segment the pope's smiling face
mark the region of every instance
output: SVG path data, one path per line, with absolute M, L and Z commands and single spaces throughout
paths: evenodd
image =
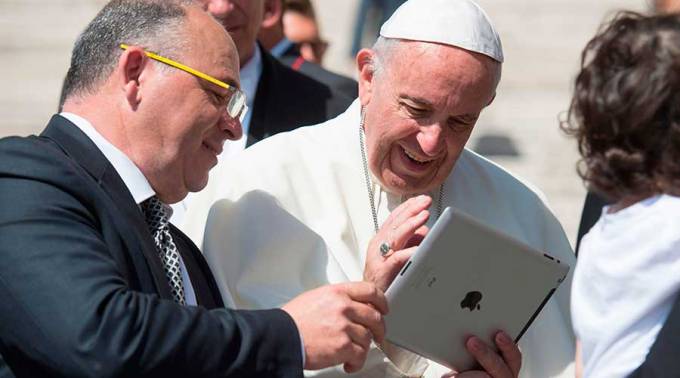
M 497 83 L 500 76 L 500 64 L 483 55 L 450 46 L 431 43 L 401 41 L 392 44 L 386 57 L 382 57 L 382 68 L 373 73 L 374 64 L 369 63 L 374 54 L 373 50 L 362 50 L 357 57 L 360 74 L 360 100 L 365 109 L 365 130 L 369 169 L 387 191 L 403 195 L 424 193 L 434 189 L 443 183 L 452 170 L 469 137 L 482 109 L 493 100 Z

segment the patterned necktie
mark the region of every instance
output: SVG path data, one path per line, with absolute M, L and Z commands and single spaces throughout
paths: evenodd
M 180 255 L 170 233 L 168 217 L 168 206 L 163 204 L 155 195 L 141 204 L 142 211 L 145 215 L 147 224 L 155 242 L 156 248 L 164 268 L 165 274 L 171 289 L 174 300 L 181 305 L 185 305 L 185 299 L 180 266 Z

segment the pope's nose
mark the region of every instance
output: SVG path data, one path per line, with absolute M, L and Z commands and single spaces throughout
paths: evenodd
M 429 157 L 434 157 L 440 154 L 445 147 L 444 138 L 444 133 L 441 126 L 438 124 L 432 124 L 434 125 L 423 126 L 417 136 L 417 140 L 422 151 Z

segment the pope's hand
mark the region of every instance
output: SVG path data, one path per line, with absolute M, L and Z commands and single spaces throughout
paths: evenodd
M 374 284 L 363 282 L 351 282 L 325 286 L 303 293 L 282 307 L 293 319 L 303 339 L 305 356 L 305 369 L 315 370 L 343 363 L 345 371 L 349 373 L 358 371 L 364 364 L 372 340 L 382 342 L 385 332 L 382 316 L 387 313 L 387 303 L 383 293 Z
M 385 291 L 401 269 L 411 256 L 428 231 L 426 224 L 429 217 L 428 208 L 433 201 L 429 196 L 421 195 L 410 199 L 394 209 L 369 244 L 366 259 L 364 274 L 364 280 L 375 283 L 379 289 Z M 384 257 L 381 253 L 380 246 L 384 243 L 389 244 L 390 249 Z
M 518 377 L 520 371 L 522 360 L 522 356 L 518 347 L 509 337 L 505 332 L 498 332 L 495 337 L 495 342 L 500 352 L 500 355 L 476 337 L 470 337 L 466 342 L 466 347 L 470 353 L 474 356 L 483 370 L 469 371 L 461 373 L 452 372 L 442 378 L 456 377 L 454 378 L 513 378 Z

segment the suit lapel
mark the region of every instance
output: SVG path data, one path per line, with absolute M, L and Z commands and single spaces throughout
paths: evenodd
M 131 253 L 136 260 L 135 265 L 144 261 L 148 264 L 148 268 L 151 272 L 151 276 L 157 291 L 161 298 L 174 300 L 171 293 L 164 270 L 147 224 L 142 213 L 124 184 L 122 180 L 113 167 L 110 166 L 102 177 L 102 187 L 119 209 L 122 216 L 118 219 L 125 220 L 120 226 L 124 229 L 126 229 L 125 234 L 133 234 L 137 243 L 132 243 Z M 135 252 L 134 246 L 141 246 L 141 254 Z
M 283 52 L 282 57 L 291 57 L 292 59 L 296 59 L 301 56 L 300 55 L 300 51 L 298 45 L 293 43 Z
M 142 213 L 122 180 L 113 167 L 90 139 L 74 125 L 63 117 L 55 115 L 41 136 L 51 139 L 60 146 L 62 150 L 91 175 L 101 188 L 111 200 L 109 209 L 113 214 L 112 218 L 122 235 L 133 263 L 142 288 L 155 288 L 155 292 L 165 299 L 173 299 L 152 238 Z

